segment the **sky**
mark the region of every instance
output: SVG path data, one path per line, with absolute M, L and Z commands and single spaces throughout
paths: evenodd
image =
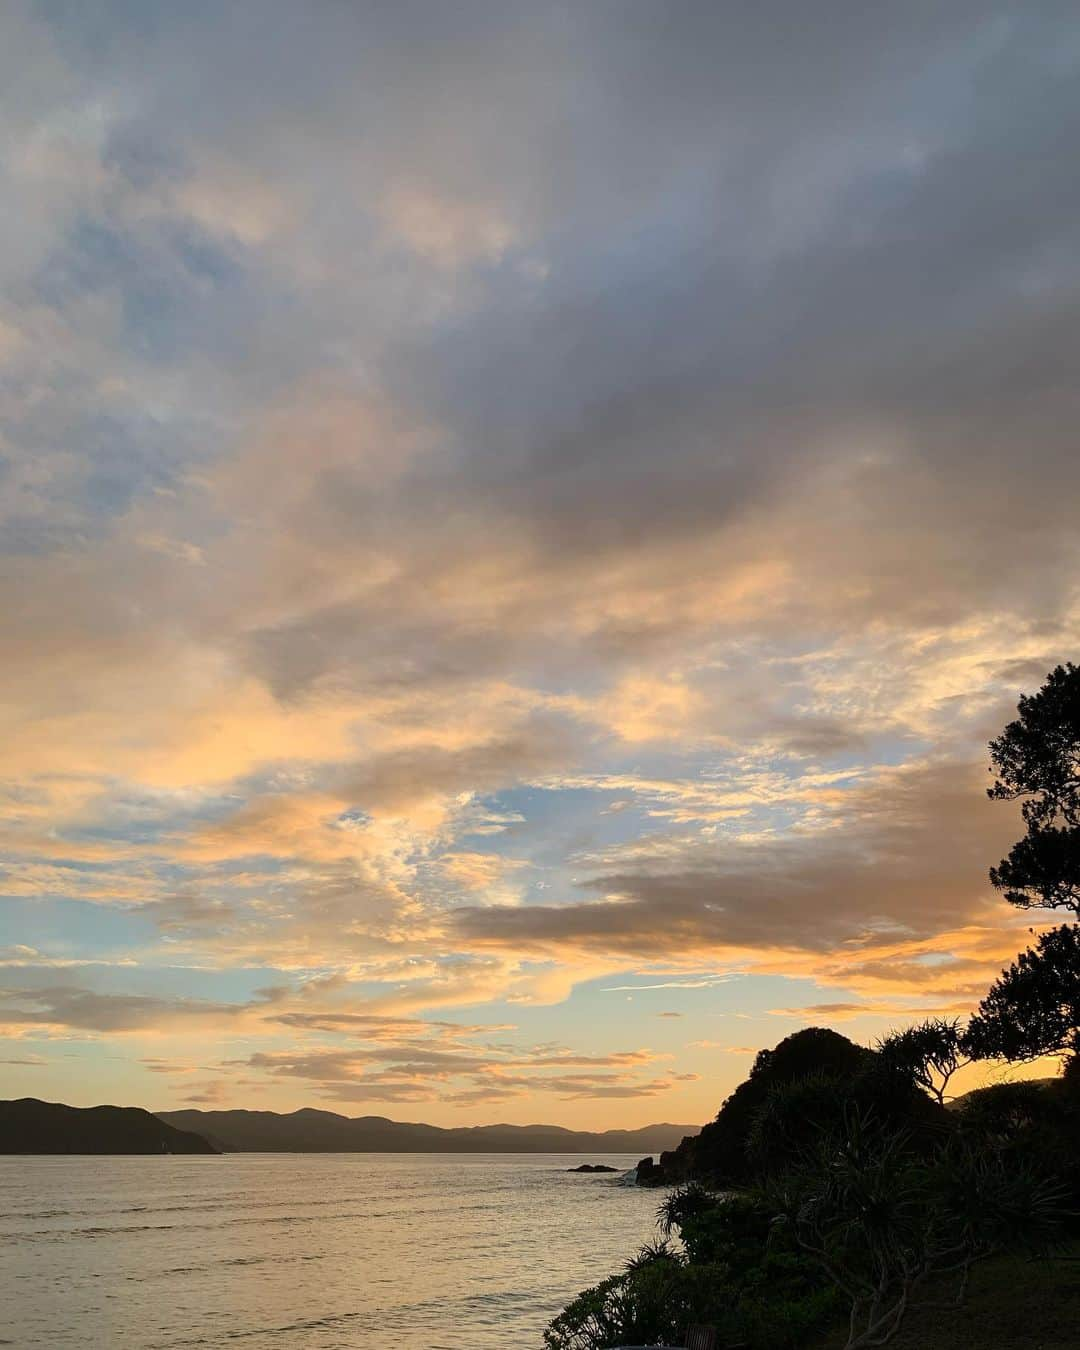
M 1053 666 L 1080 651 L 1080 380 L 1080 27 L 1075 4 L 840 0 L 343 3 L 9 0 L 0 19 L 0 996 L 2 1095 L 138 1105 L 328 1109 L 453 1125 L 505 1120 L 600 1128 L 708 1120 L 762 1048 L 807 1025 L 829 1025 L 863 1042 L 927 1014 L 964 1014 L 1030 935 L 986 878 L 1022 827 L 1012 805 L 987 801 L 987 742 Z

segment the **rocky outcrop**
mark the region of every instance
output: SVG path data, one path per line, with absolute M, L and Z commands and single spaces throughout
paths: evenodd
M 611 1166 L 600 1164 L 582 1164 L 566 1170 L 573 1173 L 617 1173 L 620 1169 Z
M 641 1159 L 636 1166 L 636 1181 L 639 1186 L 657 1186 L 668 1184 L 663 1165 L 658 1165 L 650 1155 Z M 661 1155 L 661 1161 L 665 1155 L 671 1158 L 673 1154 Z

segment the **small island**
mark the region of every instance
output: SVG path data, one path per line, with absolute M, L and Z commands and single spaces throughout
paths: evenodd
M 572 1173 L 616 1173 L 621 1170 L 612 1166 L 601 1164 L 591 1164 L 585 1163 L 566 1170 Z

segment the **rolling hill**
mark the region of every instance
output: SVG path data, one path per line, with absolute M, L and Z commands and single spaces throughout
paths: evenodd
M 0 1154 L 213 1154 L 220 1151 L 201 1136 L 178 1128 L 140 1108 L 105 1105 L 91 1108 L 78 1108 L 31 1098 L 0 1101 Z
M 159 1119 L 179 1129 L 196 1132 L 226 1151 L 337 1152 L 556 1152 L 575 1153 L 616 1152 L 649 1153 L 674 1148 L 685 1135 L 696 1132 L 697 1126 L 658 1124 L 635 1130 L 613 1130 L 599 1133 L 579 1132 L 548 1125 L 505 1125 L 447 1128 L 418 1123 L 397 1122 L 378 1116 L 351 1118 L 328 1111 L 306 1108 L 288 1114 L 247 1110 L 203 1111 L 194 1109 L 158 1112 Z

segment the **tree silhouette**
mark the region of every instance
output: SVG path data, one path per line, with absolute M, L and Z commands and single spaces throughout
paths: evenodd
M 966 1051 L 966 1043 L 959 1019 L 939 1018 L 930 1019 L 899 1032 L 895 1032 L 878 1041 L 877 1049 L 888 1069 L 894 1070 L 928 1093 L 944 1107 L 950 1081 L 957 1072 L 972 1061 Z
M 978 1058 L 1002 1058 L 1013 1061 L 1028 1060 L 1069 1050 L 1080 1051 L 1080 926 L 1066 925 L 1041 934 L 1035 949 L 1022 953 L 991 987 L 970 1024 L 964 1041 L 968 1051 Z
M 1034 695 L 1019 698 L 1018 715 L 989 746 L 996 780 L 988 795 L 995 800 L 1020 800 L 1027 833 L 989 875 L 994 886 L 1003 891 L 1007 900 L 1020 908 L 1069 909 L 1080 918 L 1080 669 L 1070 662 L 1051 671 L 1041 689 Z
M 1069 910 L 1080 920 L 1080 668 L 1070 662 L 1054 668 L 1037 694 L 1020 697 L 1017 716 L 990 745 L 992 764 L 998 775 L 988 794 L 994 800 L 1020 800 L 1027 832 L 989 876 L 1010 903 L 1025 909 Z M 1080 1048 L 1080 928 L 1073 923 L 1041 934 L 1034 950 L 1025 951 L 994 983 L 969 1027 L 963 1044 L 972 1056 L 1025 1060 Z
M 1023 812 L 1026 823 L 1044 825 L 1063 817 L 1069 825 L 1080 825 L 1080 669 L 1070 662 L 1051 671 L 1043 687 L 1034 695 L 1019 698 L 1018 715 L 990 745 L 992 761 L 1000 776 L 988 793 L 994 799 L 1024 799 Z
M 1020 908 L 1069 909 L 1080 919 L 1080 829 L 1073 827 L 1029 827 L 1028 834 L 1014 845 L 1008 857 L 989 872 L 992 884 L 1004 892 L 1006 900 Z

